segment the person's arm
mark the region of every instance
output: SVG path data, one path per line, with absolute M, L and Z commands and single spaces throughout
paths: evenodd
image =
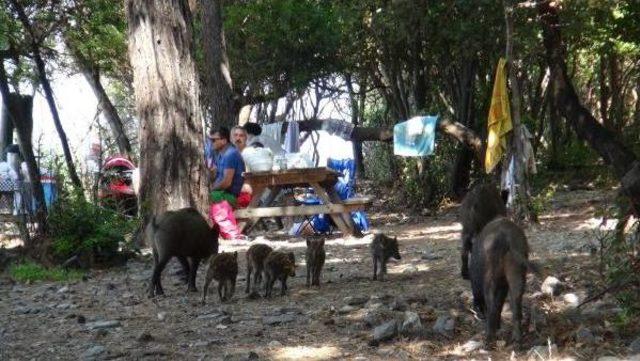
M 229 188 L 231 186 L 233 178 L 235 173 L 235 169 L 231 168 L 226 168 L 223 172 L 223 178 L 218 182 L 214 183 L 212 190 L 225 190 Z

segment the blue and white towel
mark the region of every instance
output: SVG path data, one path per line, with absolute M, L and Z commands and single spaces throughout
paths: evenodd
M 394 155 L 412 157 L 429 155 L 433 153 L 435 144 L 435 130 L 438 116 L 421 116 L 412 118 L 407 121 L 399 123 L 394 126 Z

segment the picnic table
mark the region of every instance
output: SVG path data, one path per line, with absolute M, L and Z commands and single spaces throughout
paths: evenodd
M 244 172 L 244 179 L 253 189 L 252 199 L 247 208 L 235 210 L 234 214 L 239 223 L 241 230 L 248 229 L 261 218 L 270 217 L 297 216 L 308 216 L 318 214 L 328 214 L 343 234 L 361 237 L 362 233 L 355 225 L 351 217 L 350 212 L 362 210 L 373 201 L 368 197 L 359 197 L 342 200 L 334 189 L 339 176 L 338 172 L 326 167 L 319 167 L 315 168 L 291 169 L 276 171 Z M 315 205 L 270 206 L 281 190 L 294 187 L 311 187 L 323 204 Z M 260 206 L 261 198 L 266 190 L 270 192 L 264 204 Z

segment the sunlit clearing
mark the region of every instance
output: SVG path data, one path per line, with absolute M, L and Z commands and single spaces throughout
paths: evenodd
M 311 347 L 309 346 L 294 346 L 290 347 L 283 347 L 271 353 L 271 357 L 276 360 L 327 360 L 339 357 L 341 354 L 340 350 L 334 346 Z
M 596 229 L 604 231 L 609 231 L 615 229 L 616 223 L 617 225 L 617 220 L 613 219 L 609 219 L 604 222 L 602 216 L 597 218 L 591 218 L 584 221 L 574 229 L 575 231 L 588 230 L 594 230 Z
M 424 231 L 421 233 L 425 234 L 444 233 L 454 232 L 458 232 L 461 231 L 461 225 L 457 222 L 447 226 L 430 226 L 426 227 Z

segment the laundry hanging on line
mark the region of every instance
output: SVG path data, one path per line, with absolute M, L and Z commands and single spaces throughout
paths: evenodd
M 512 125 L 509 100 L 507 87 L 506 60 L 500 57 L 496 72 L 491 102 L 487 124 L 488 128 L 487 147 L 485 155 L 485 170 L 487 174 L 491 172 L 501 159 L 507 148 L 507 133 L 512 130 Z
M 394 144 L 394 154 L 396 155 L 409 157 L 426 156 L 433 153 L 435 146 L 435 132 L 438 116 L 418 116 L 395 125 L 393 130 L 394 136 L 393 140 Z

